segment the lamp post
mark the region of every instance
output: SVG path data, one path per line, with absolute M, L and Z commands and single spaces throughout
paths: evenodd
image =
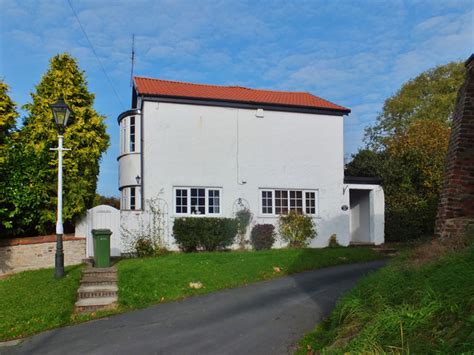
M 50 105 L 58 131 L 58 147 L 50 150 L 58 150 L 58 196 L 57 217 L 56 230 L 57 240 L 55 258 L 55 277 L 60 278 L 64 276 L 64 263 L 63 242 L 62 238 L 64 233 L 63 229 L 62 214 L 62 187 L 63 183 L 62 178 L 62 152 L 70 149 L 63 148 L 63 134 L 69 117 L 71 112 L 64 100 L 62 95 L 54 104 Z

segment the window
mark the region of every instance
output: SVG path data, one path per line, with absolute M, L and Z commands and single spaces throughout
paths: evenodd
M 220 213 L 220 191 L 218 190 L 213 190 L 209 189 L 208 192 L 208 200 L 209 212 L 210 214 L 215 213 Z
M 273 214 L 273 201 L 272 194 L 273 196 L 273 191 L 262 191 L 262 213 L 267 214 Z
M 125 120 L 122 120 L 121 123 L 121 153 L 125 153 L 126 149 L 126 127 Z
M 187 196 L 188 190 L 186 189 L 177 189 L 176 192 L 176 213 L 187 213 L 188 211 L 187 207 L 188 205 L 188 194 Z
M 127 188 L 123 188 L 121 192 L 121 209 L 123 210 L 127 209 L 128 194 L 128 190 Z
M 139 210 L 141 205 L 140 197 L 141 190 L 140 192 L 140 187 L 124 187 L 121 191 L 121 207 L 120 205 L 121 210 Z
M 284 190 L 275 190 L 275 213 L 278 214 L 287 214 L 288 212 L 288 191 Z
M 303 211 L 303 200 L 302 195 L 303 195 L 302 191 L 289 191 L 290 197 L 290 210 L 294 210 L 302 215 Z
M 130 118 L 130 152 L 134 152 L 135 150 L 135 117 L 133 116 L 131 117 Z
M 136 208 L 136 189 L 135 187 L 131 187 L 130 190 L 130 208 L 131 210 L 135 210 Z
M 194 214 L 205 214 L 205 194 L 206 190 L 203 188 L 192 188 L 191 191 L 191 213 Z
M 120 153 L 123 154 L 133 153 L 140 150 L 140 116 L 130 116 L 123 118 L 120 122 Z
M 187 187 L 179 187 L 175 189 L 175 214 L 198 215 L 205 215 L 220 214 L 221 189 L 215 188 Z
M 296 211 L 297 213 L 313 215 L 317 214 L 317 190 L 310 191 L 300 190 L 264 189 L 266 190 L 261 190 L 261 214 L 274 215 L 288 214 L 289 211 Z
M 305 212 L 307 214 L 316 214 L 316 196 L 315 192 L 306 191 L 305 194 L 306 207 Z

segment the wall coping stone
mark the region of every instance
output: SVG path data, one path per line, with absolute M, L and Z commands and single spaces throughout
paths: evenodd
M 47 243 L 56 242 L 56 235 L 44 235 L 46 236 L 26 237 L 18 238 L 4 239 L 0 239 L 0 246 L 4 247 L 7 246 L 26 245 Z M 68 241 L 83 240 L 87 238 L 83 237 L 77 237 L 72 234 L 68 234 L 63 236 L 63 241 Z

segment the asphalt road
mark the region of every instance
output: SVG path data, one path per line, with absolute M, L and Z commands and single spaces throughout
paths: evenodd
M 384 260 L 375 262 L 345 265 L 301 273 L 286 277 L 238 288 L 186 299 L 182 301 L 164 304 L 112 317 L 41 333 L 26 340 L 14 347 L 0 348 L 0 353 L 15 354 L 193 354 L 284 354 L 293 352 L 296 343 L 301 336 L 314 328 L 316 324 L 329 314 L 337 299 L 354 285 L 359 278 L 384 265 Z

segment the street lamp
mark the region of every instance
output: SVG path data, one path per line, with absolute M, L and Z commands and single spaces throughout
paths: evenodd
M 63 183 L 62 178 L 62 152 L 70 149 L 63 148 L 63 135 L 69 117 L 71 112 L 64 100 L 62 95 L 54 104 L 50 105 L 58 130 L 58 147 L 50 150 L 58 150 L 58 199 L 57 216 L 56 231 L 57 239 L 55 259 L 55 277 L 60 278 L 64 276 L 64 263 L 63 242 L 62 238 L 64 233 L 63 229 L 62 214 L 62 187 Z

